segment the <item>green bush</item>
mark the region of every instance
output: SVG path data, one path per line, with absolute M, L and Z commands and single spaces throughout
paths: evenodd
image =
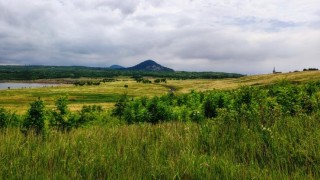
M 0 108 L 0 128 L 4 128 L 7 127 L 8 123 L 9 115 L 7 111 L 3 108 Z
M 1 107 L 0 110 L 0 130 L 1 128 L 12 127 L 21 127 L 22 122 L 21 121 L 21 117 L 17 115 L 14 113 L 12 113 Z
M 218 116 L 218 109 L 223 108 L 226 106 L 227 102 L 226 96 L 225 94 L 220 92 L 215 92 L 217 93 L 209 93 L 206 97 L 203 104 L 204 114 L 205 117 L 208 118 L 214 118 Z
M 79 118 L 76 122 L 76 127 L 80 127 L 85 125 L 94 121 L 98 121 L 101 120 L 103 110 L 101 106 L 94 105 L 90 106 L 85 106 L 87 105 L 83 106 L 79 114 Z
M 158 97 L 155 97 L 151 99 L 147 105 L 147 109 L 150 115 L 150 119 L 146 122 L 154 123 L 153 124 L 160 122 L 162 122 L 166 121 L 171 120 L 172 115 L 172 111 L 170 111 L 170 106 L 168 106 L 165 102 L 161 101 Z
M 74 127 L 76 126 L 76 122 L 74 118 L 73 117 L 75 116 L 73 116 L 68 108 L 68 100 L 66 96 L 62 97 L 60 97 L 55 101 L 56 108 L 53 112 L 52 110 L 52 116 L 50 119 L 50 126 L 62 131 L 69 131 Z
M 129 98 L 127 94 L 123 94 L 115 105 L 115 107 L 112 111 L 112 115 L 117 116 L 121 119 L 124 113 L 124 111 L 128 103 L 129 99 Z
M 46 131 L 45 120 L 46 122 L 46 115 L 44 102 L 39 98 L 39 99 L 31 103 L 30 104 L 30 108 L 27 113 L 27 115 L 24 121 L 23 125 L 23 129 L 22 129 L 24 133 L 27 133 L 28 131 L 32 131 L 36 133 L 37 134 L 44 134 Z

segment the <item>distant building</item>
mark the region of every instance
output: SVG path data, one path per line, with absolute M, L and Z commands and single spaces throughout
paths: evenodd
M 273 73 L 274 74 L 279 74 L 283 72 L 277 72 L 275 67 L 274 66 Z

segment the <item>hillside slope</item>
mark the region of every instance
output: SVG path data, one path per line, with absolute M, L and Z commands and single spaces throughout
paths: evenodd
M 152 60 L 147 60 L 145 61 L 140 63 L 132 67 L 127 68 L 127 70 L 131 70 L 146 71 L 159 71 L 174 72 L 174 70 L 163 66 L 159 64 Z
M 113 65 L 108 68 L 112 69 L 124 69 L 125 67 L 118 65 Z
M 184 80 L 172 81 L 168 81 L 167 85 L 175 88 L 177 93 L 187 93 L 191 91 L 191 90 L 202 91 L 217 89 L 234 89 L 243 86 L 247 85 L 254 86 L 260 86 L 265 85 L 272 84 L 276 82 L 284 80 L 297 83 L 315 80 L 320 80 L 320 71 L 308 71 L 304 72 L 285 73 L 281 74 L 265 74 L 261 75 L 245 76 L 240 78 L 218 79 L 214 80 L 206 79 Z

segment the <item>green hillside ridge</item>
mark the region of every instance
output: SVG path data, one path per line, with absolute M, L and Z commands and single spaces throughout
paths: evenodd
M 161 71 L 170 72 L 174 72 L 174 70 L 163 66 L 159 64 L 152 60 L 148 60 L 144 61 L 132 67 L 127 68 L 127 70 L 131 70 L 146 71 Z

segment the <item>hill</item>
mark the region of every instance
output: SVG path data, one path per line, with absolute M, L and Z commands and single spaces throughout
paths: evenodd
M 131 67 L 125 69 L 130 70 L 147 71 L 159 71 L 174 72 L 174 70 L 163 66 L 159 64 L 152 60 L 147 60 L 143 62 L 132 67 Z
M 112 69 L 125 69 L 125 67 L 118 65 L 113 65 L 108 68 Z

